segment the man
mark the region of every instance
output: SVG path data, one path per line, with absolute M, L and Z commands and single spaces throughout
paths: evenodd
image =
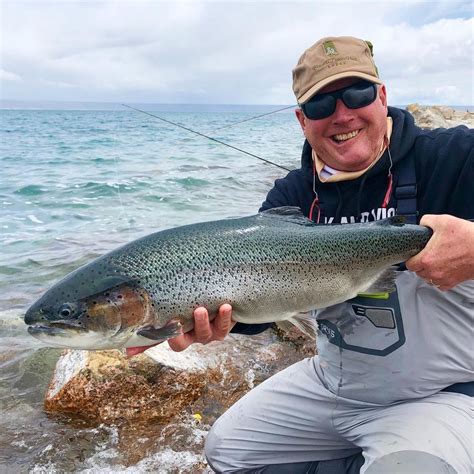
M 264 382 L 229 409 L 214 425 L 206 441 L 206 456 L 216 472 L 323 473 L 455 473 L 472 473 L 472 421 L 470 417 L 471 398 L 465 394 L 473 377 L 474 261 L 474 224 L 466 220 L 474 218 L 474 133 L 465 127 L 427 132 L 417 128 L 408 112 L 387 107 L 387 91 L 377 74 L 370 43 L 347 36 L 321 39 L 303 54 L 293 72 L 293 88 L 300 107 L 296 114 L 306 139 L 303 149 L 302 166 L 276 182 L 262 206 L 262 210 L 280 206 L 299 206 L 305 215 L 320 223 L 346 223 L 375 220 L 403 211 L 409 218 L 421 217 L 421 224 L 433 228 L 433 236 L 424 250 L 405 263 L 409 271 L 400 271 L 396 280 L 397 291 L 389 296 L 367 295 L 316 312 L 319 326 L 318 356 L 297 363 Z M 267 328 L 232 323 L 230 305 L 223 305 L 211 325 L 203 307 L 195 310 L 195 330 L 169 342 L 173 349 L 182 350 L 195 341 L 204 343 L 225 337 L 230 331 L 252 334 Z

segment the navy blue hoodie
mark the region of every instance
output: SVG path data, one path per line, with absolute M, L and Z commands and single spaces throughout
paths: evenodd
M 463 126 L 447 129 L 423 130 L 415 125 L 413 116 L 404 110 L 388 107 L 388 115 L 393 119 L 393 127 L 390 142 L 390 151 L 393 163 L 394 188 L 397 183 L 397 169 L 403 160 L 414 158 L 416 173 L 418 219 L 425 214 L 448 214 L 466 219 L 474 219 L 474 130 Z M 315 184 L 319 197 L 322 212 L 320 222 L 335 223 L 360 222 L 377 220 L 396 214 L 397 203 L 393 192 L 387 208 L 381 208 L 388 186 L 388 172 L 390 161 L 387 150 L 383 155 L 371 169 L 355 180 L 331 183 L 321 183 L 316 176 Z M 287 176 L 281 179 L 277 179 L 262 205 L 260 211 L 282 206 L 297 206 L 301 208 L 304 215 L 309 216 L 310 208 L 314 198 L 312 152 L 310 145 L 305 141 L 302 154 L 301 168 L 289 172 Z M 256 334 L 267 328 L 270 324 L 246 325 L 238 322 L 233 329 L 233 333 Z
M 393 121 L 393 129 L 390 141 L 390 150 L 394 166 L 393 171 L 396 186 L 397 166 L 403 160 L 414 154 L 417 180 L 417 194 L 419 217 L 425 214 L 449 214 L 463 218 L 474 218 L 474 130 L 461 126 L 449 129 L 423 130 L 416 126 L 412 116 L 407 111 L 389 107 L 389 115 Z M 388 185 L 388 171 L 390 162 L 387 150 L 377 163 L 367 172 L 355 180 L 332 183 L 321 183 L 316 176 L 316 189 L 318 193 L 323 213 L 321 222 L 353 222 L 378 220 L 385 217 L 386 211 L 380 210 Z M 276 180 L 274 187 L 268 194 L 260 210 L 264 210 L 280 206 L 299 206 L 305 216 L 309 216 L 310 207 L 314 198 L 313 189 L 312 149 L 306 140 L 303 148 L 301 168 L 292 171 L 284 178 Z M 393 194 L 387 209 L 396 209 L 396 201 Z

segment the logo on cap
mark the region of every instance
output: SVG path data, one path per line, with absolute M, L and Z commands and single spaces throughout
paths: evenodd
M 327 41 L 323 43 L 323 46 L 326 56 L 334 56 L 338 54 L 338 53 L 333 42 L 331 41 Z

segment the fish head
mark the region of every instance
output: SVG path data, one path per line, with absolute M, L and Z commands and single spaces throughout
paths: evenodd
M 129 277 L 118 275 L 107 275 L 91 280 L 87 275 L 72 274 L 51 288 L 27 310 L 24 320 L 28 326 L 28 332 L 34 337 L 50 345 L 78 349 L 99 350 L 123 347 L 127 340 L 135 333 L 136 329 L 149 321 L 152 314 L 152 304 L 147 292 Z

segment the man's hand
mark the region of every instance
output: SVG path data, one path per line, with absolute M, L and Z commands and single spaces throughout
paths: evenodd
M 197 308 L 194 312 L 194 329 L 168 341 L 169 345 L 171 349 L 178 352 L 182 351 L 192 344 L 196 343 L 206 344 L 212 341 L 223 340 L 229 333 L 235 324 L 232 320 L 232 307 L 228 304 L 224 304 L 219 309 L 218 316 L 210 323 L 207 310 L 203 307 Z M 127 348 L 126 351 L 127 356 L 133 356 L 143 352 L 157 343 L 149 346 L 135 347 Z
M 474 223 L 449 215 L 424 215 L 419 224 L 429 227 L 433 230 L 433 235 L 424 249 L 406 262 L 407 269 L 414 272 L 429 283 L 444 291 L 448 290 L 460 283 L 467 280 L 474 279 Z

